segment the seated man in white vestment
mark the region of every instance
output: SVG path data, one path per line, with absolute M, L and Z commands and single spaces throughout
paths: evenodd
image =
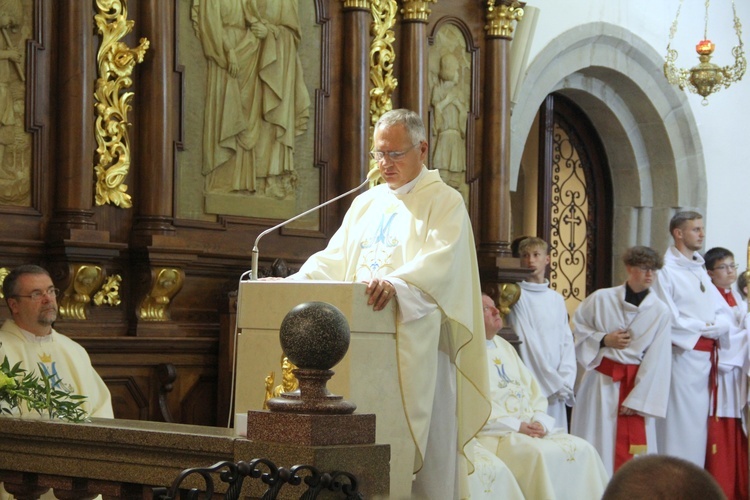
M 489 420 L 480 433 L 477 439 L 482 446 L 499 457 L 512 472 L 526 499 L 541 500 L 549 499 L 598 500 L 606 487 L 609 477 L 596 450 L 583 439 L 567 434 L 564 429 L 554 427 L 555 419 L 547 414 L 547 401 L 532 374 L 524 365 L 513 347 L 505 340 L 491 332 L 497 332 L 502 326 L 502 319 L 490 296 L 483 295 L 484 318 L 487 335 L 487 355 L 492 403 L 492 412 Z
M 391 300 L 398 301 L 397 340 L 400 386 L 407 421 L 415 446 L 414 480 L 411 498 L 464 498 L 468 496 L 468 476 L 473 470 L 468 446 L 490 414 L 486 366 L 472 361 L 485 356 L 480 282 L 471 223 L 462 196 L 442 181 L 438 170 L 428 170 L 424 165 L 429 149 L 422 120 L 415 112 L 401 109 L 386 112 L 375 125 L 372 156 L 378 163 L 378 172 L 385 182 L 356 197 L 345 216 L 342 225 L 324 250 L 313 255 L 291 279 L 329 280 L 367 283 L 368 304 L 379 311 Z
M 10 367 L 21 361 L 21 368 L 33 373 L 45 372 L 55 387 L 70 393 L 87 396 L 81 407 L 92 417 L 114 418 L 109 390 L 95 370 L 85 349 L 76 342 L 54 330 L 52 326 L 57 317 L 58 309 L 56 298 L 59 292 L 54 286 L 49 274 L 45 269 L 35 265 L 23 265 L 15 268 L 8 274 L 3 282 L 3 293 L 12 318 L 5 321 L 0 329 L 0 362 L 7 356 Z M 39 413 L 23 409 L 23 417 L 39 418 Z M 0 499 L 11 498 L 0 483 Z M 51 489 L 41 497 L 51 500 L 54 496 Z M 19 415 L 19 410 L 15 409 L 12 414 Z
M 637 246 L 628 249 L 623 256 L 627 274 L 627 281 L 621 286 L 597 290 L 580 304 L 573 317 L 573 329 L 578 363 L 585 371 L 576 395 L 577 401 L 572 413 L 571 433 L 588 441 L 596 447 L 610 475 L 635 455 L 657 452 L 655 428 L 655 418 L 665 418 L 669 395 L 671 368 L 671 324 L 668 307 L 649 289 L 664 261 L 652 248 Z
M 10 367 L 21 361 L 21 367 L 31 374 L 43 370 L 57 389 L 86 397 L 82 407 L 90 417 L 114 418 L 109 389 L 92 366 L 89 356 L 81 345 L 54 330 L 52 326 L 57 317 L 58 307 L 56 300 L 59 290 L 55 288 L 48 272 L 37 265 L 24 265 L 14 268 L 3 281 L 3 293 L 12 318 L 5 321 L 0 329 L 0 361 L 7 356 Z M 24 415 L 35 416 L 35 412 L 25 412 Z

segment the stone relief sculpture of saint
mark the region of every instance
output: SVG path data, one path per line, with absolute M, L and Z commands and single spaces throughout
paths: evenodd
M 297 50 L 300 38 L 297 0 L 194 0 L 192 11 L 193 28 L 200 41 L 208 64 L 204 113 L 203 148 L 203 171 L 206 193 L 252 193 L 282 199 L 294 193 L 296 177 L 293 158 L 294 138 L 306 130 L 310 101 L 304 82 Z
M 467 99 L 459 85 L 460 73 L 461 68 L 458 60 L 451 52 L 441 56 L 437 79 L 431 90 L 432 95 L 431 102 L 434 112 L 434 128 L 433 133 L 436 137 L 432 160 L 433 167 L 443 170 L 443 177 L 446 182 L 454 187 L 458 187 L 463 183 L 466 169 L 466 123 L 468 111 Z

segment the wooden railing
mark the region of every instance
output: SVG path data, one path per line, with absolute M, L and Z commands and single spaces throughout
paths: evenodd
M 313 465 L 323 470 L 347 470 L 359 479 L 359 490 L 368 498 L 379 495 L 387 496 L 389 481 L 389 450 L 387 445 L 367 445 L 316 447 L 288 445 L 252 441 L 239 437 L 230 429 L 142 421 L 95 419 L 91 423 L 73 424 L 56 421 L 14 418 L 2 416 L 0 420 L 0 479 L 6 489 L 20 500 L 33 499 L 52 488 L 56 496 L 67 500 L 88 499 L 100 494 L 105 498 L 152 499 L 152 488 L 169 486 L 185 468 L 206 467 L 223 460 L 235 462 L 263 457 L 285 467 L 303 463 Z M 247 497 L 261 497 L 266 485 L 249 483 L 245 487 Z M 305 488 L 290 487 L 282 497 L 298 499 Z M 186 483 L 187 488 L 202 486 Z M 366 462 L 358 457 L 367 457 Z

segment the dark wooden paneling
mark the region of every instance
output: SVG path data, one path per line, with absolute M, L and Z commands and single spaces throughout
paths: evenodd
M 0 268 L 36 262 L 50 268 L 57 284 L 66 282 L 71 265 L 85 263 L 101 266 L 108 274 L 122 276 L 119 306 L 86 307 L 87 320 L 59 320 L 55 328 L 84 344 L 112 391 L 118 417 L 160 420 L 158 365 L 172 363 L 177 374 L 171 391 L 164 393 L 170 414 L 179 422 L 217 424 L 216 409 L 226 396 L 226 386 L 217 400 L 217 385 L 224 385 L 227 374 L 218 370 L 219 338 L 233 328 L 226 319 L 220 331 L 220 310 L 227 311 L 227 295 L 236 288 L 238 277 L 250 267 L 250 251 L 257 234 L 280 221 L 255 217 L 219 216 L 214 222 L 174 217 L 175 151 L 201 146 L 184 142 L 186 68 L 179 67 L 178 13 L 182 0 L 129 0 L 129 18 L 134 21 L 135 30 L 122 41 L 133 48 L 143 36 L 152 41 L 143 63 L 135 65 L 130 135 L 133 164 L 125 182 L 135 204 L 131 209 L 94 205 L 94 126 L 93 91 L 97 75 L 96 53 L 102 40 L 93 29 L 94 2 L 33 0 L 33 25 L 26 49 L 26 127 L 33 145 L 31 207 L 0 207 Z M 368 67 L 371 14 L 361 8 L 345 13 L 341 0 L 301 0 L 313 4 L 316 18 L 301 21 L 320 26 L 320 78 L 311 94 L 313 110 L 309 126 L 314 136 L 313 164 L 320 172 L 320 184 L 312 188 L 321 202 L 351 188 L 365 174 L 369 134 L 369 73 Z M 425 108 L 427 38 L 438 23 L 459 19 L 475 66 L 472 87 L 472 123 L 469 129 L 471 212 L 476 231 L 482 214 L 491 210 L 492 246 L 505 237 L 502 210 L 495 199 L 481 201 L 482 183 L 496 184 L 497 154 L 507 155 L 502 131 L 494 124 L 498 110 L 485 105 L 499 100 L 491 94 L 508 89 L 484 85 L 488 74 L 499 81 L 505 71 L 489 61 L 484 27 L 486 5 L 475 0 L 431 3 L 432 13 L 424 26 L 395 26 L 396 74 L 406 89 L 402 100 L 394 93 L 394 107 L 409 105 Z M 286 228 L 268 235 L 262 242 L 261 265 L 265 271 L 276 258 L 283 258 L 293 269 L 320 248 L 338 227 L 349 201 L 323 208 L 318 228 L 305 230 Z M 138 317 L 137 310 L 149 287 L 152 271 L 171 266 L 185 273 L 184 288 L 170 300 L 168 322 L 148 322 Z M 409 47 L 422 48 L 412 69 Z M 398 41 L 408 33 L 408 44 Z M 492 177 L 483 173 L 493 167 Z

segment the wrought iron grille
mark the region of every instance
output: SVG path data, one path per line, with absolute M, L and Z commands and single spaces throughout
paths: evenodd
M 556 119 L 554 124 L 551 198 L 550 267 L 550 286 L 563 295 L 570 316 L 585 297 L 587 290 L 587 271 L 589 247 L 589 219 L 591 198 L 588 193 L 588 181 L 584 164 L 587 159 L 584 149 L 580 144 L 574 130 L 565 126 L 564 122 Z
M 322 472 L 310 465 L 295 465 L 290 468 L 278 467 L 268 459 L 258 458 L 248 462 L 240 461 L 236 463 L 228 461 L 219 462 L 209 467 L 186 469 L 180 473 L 169 488 L 153 488 L 153 497 L 160 500 L 176 500 L 180 498 L 191 500 L 211 500 L 218 489 L 213 479 L 216 475 L 227 487 L 223 497 L 227 500 L 239 499 L 245 477 L 261 480 L 267 487 L 261 498 L 265 500 L 275 500 L 284 486 L 299 486 L 304 482 L 307 488 L 301 492 L 300 499 L 313 500 L 323 491 L 340 492 L 343 498 L 350 500 L 357 500 L 365 498 L 358 490 L 358 482 L 354 475 L 344 471 Z M 203 479 L 204 488 L 186 488 L 184 483 L 195 484 L 191 480 L 197 476 Z

